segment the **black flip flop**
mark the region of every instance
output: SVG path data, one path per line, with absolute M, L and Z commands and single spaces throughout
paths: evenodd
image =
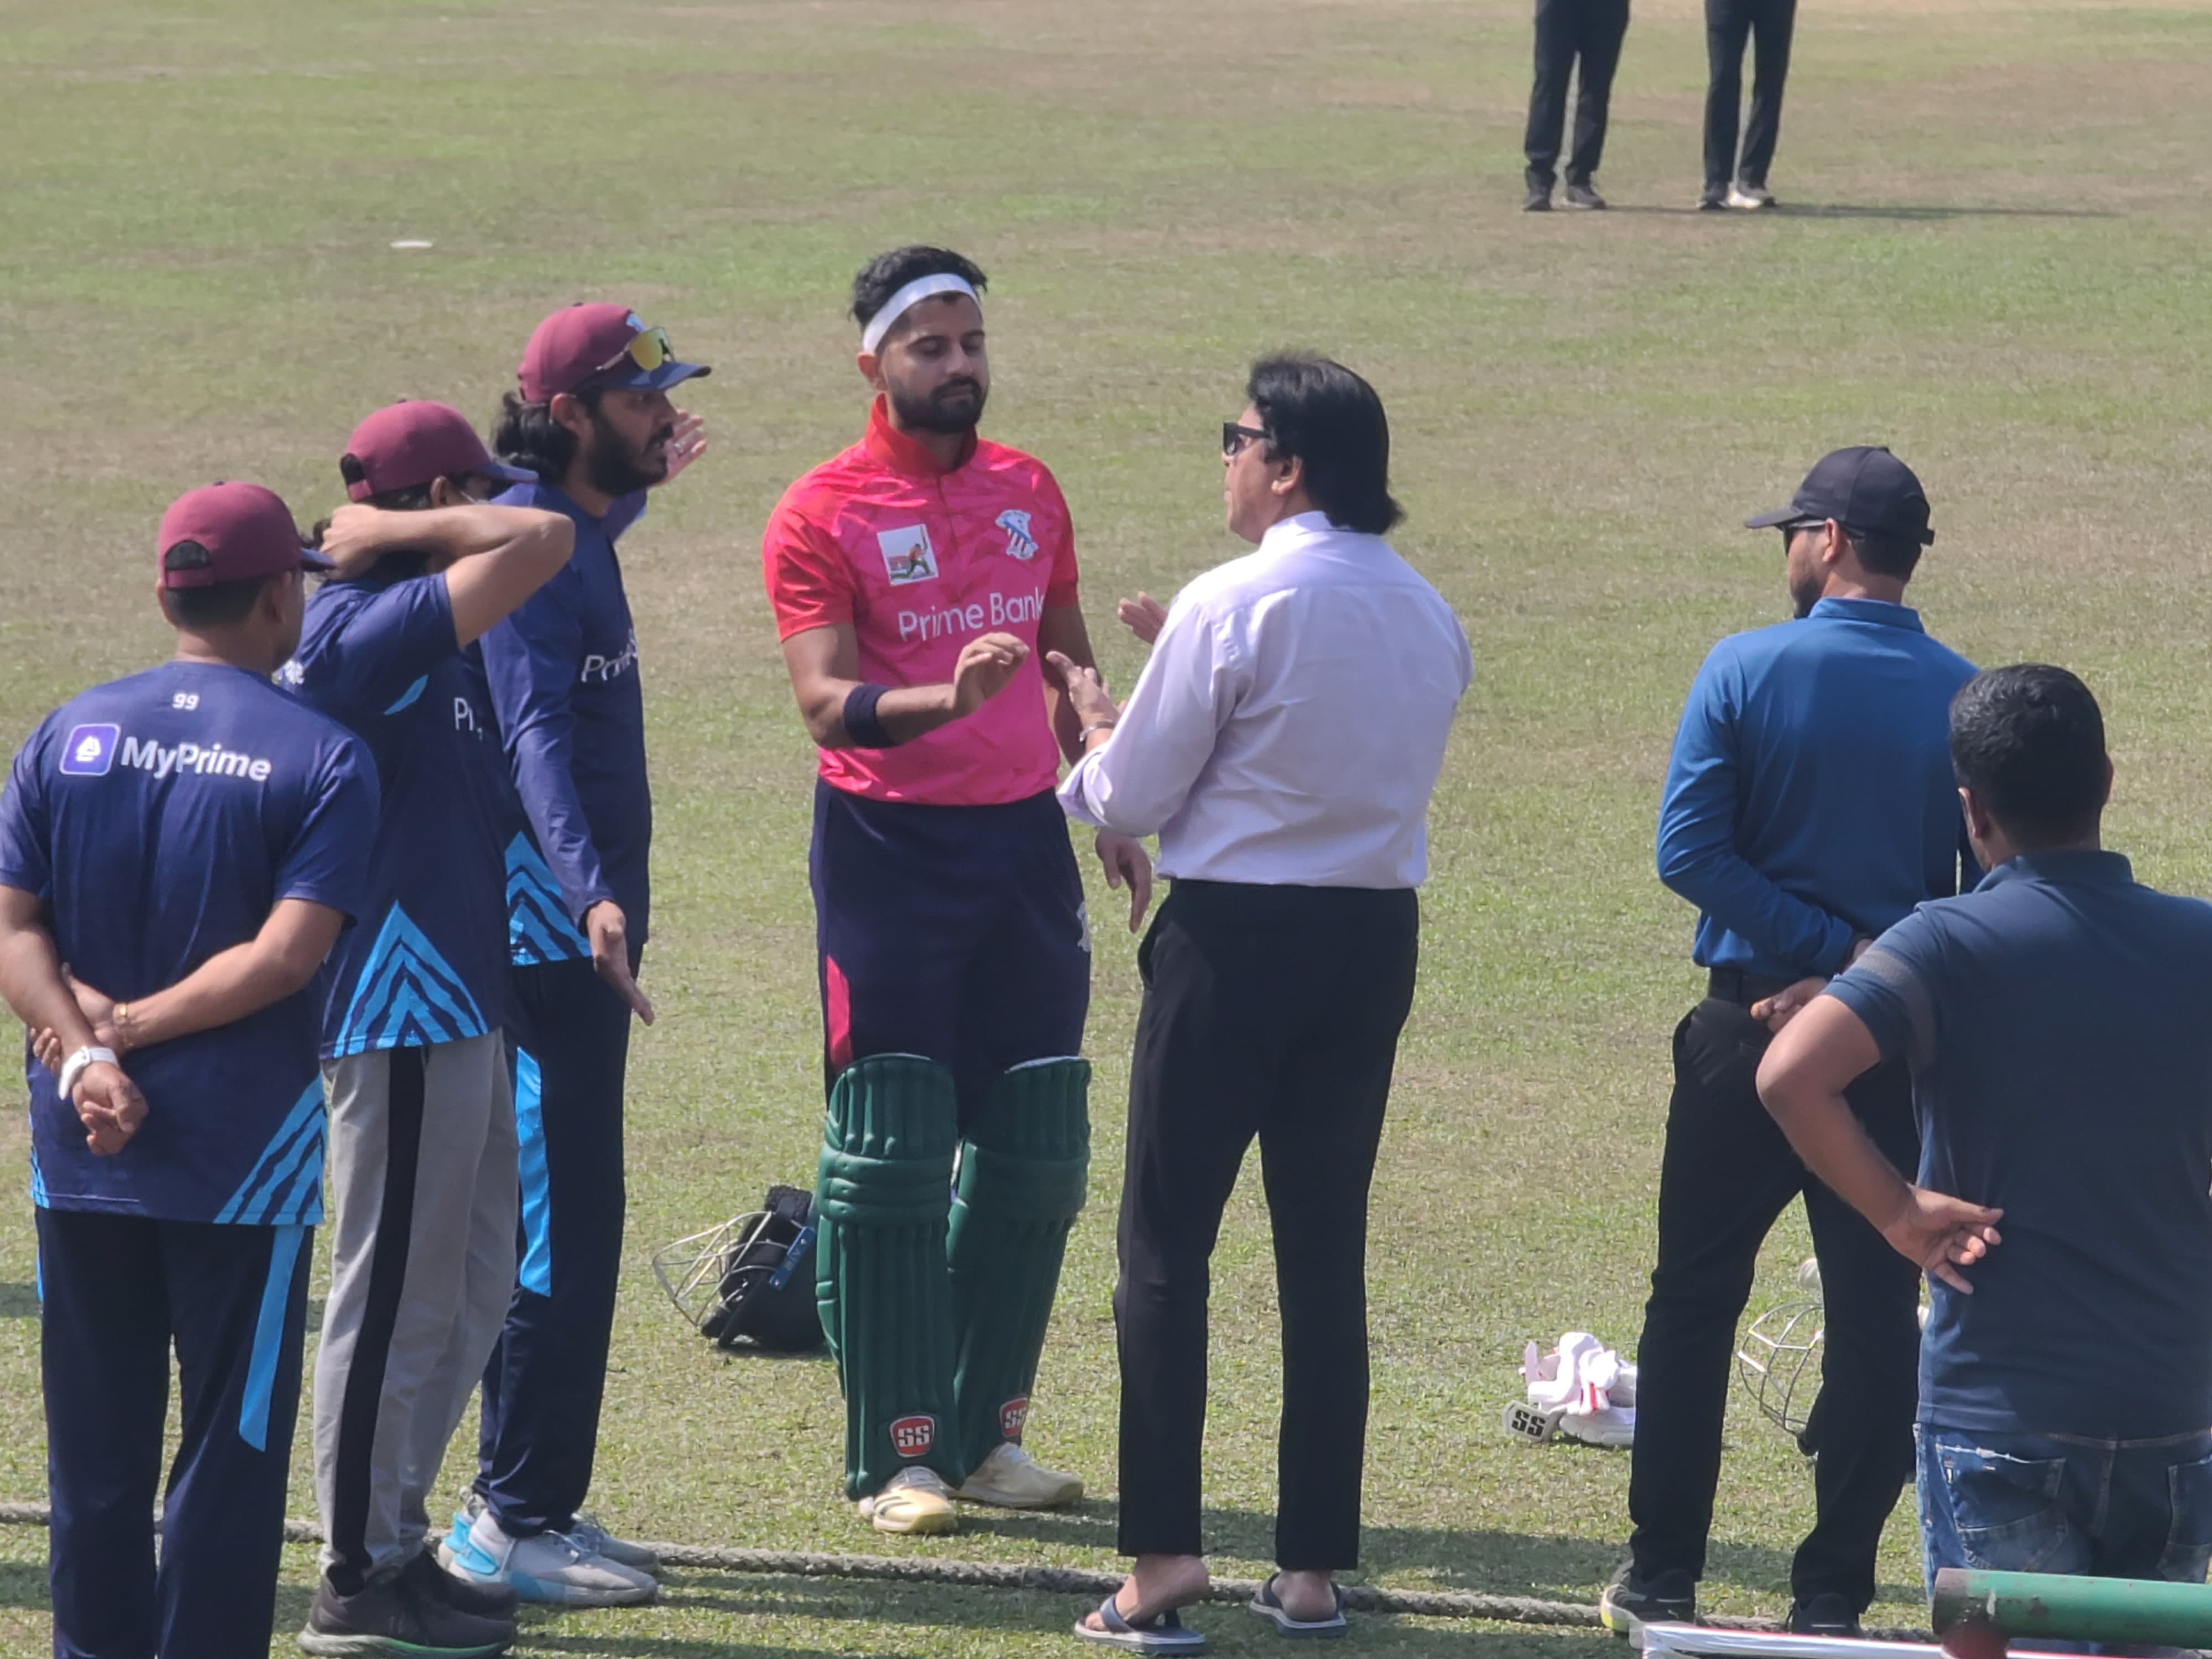
M 1321 1639 L 1341 1638 L 1349 1630 L 1345 1613 L 1346 1597 L 1340 1586 L 1331 1584 L 1335 1605 L 1331 1617 L 1317 1620 L 1304 1620 L 1294 1618 L 1285 1609 L 1275 1592 L 1276 1576 L 1271 1576 L 1249 1605 L 1252 1612 L 1272 1621 L 1279 1635 L 1291 1638 Z

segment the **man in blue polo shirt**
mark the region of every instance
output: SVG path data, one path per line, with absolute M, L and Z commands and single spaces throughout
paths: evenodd
M 494 439 L 501 458 L 535 474 L 499 501 L 562 514 L 574 526 L 575 550 L 567 568 L 481 640 L 482 658 L 520 808 L 505 838 L 522 1221 L 520 1266 L 502 1334 L 484 1373 L 478 1478 L 441 1552 L 455 1571 L 510 1583 L 526 1600 L 597 1606 L 641 1601 L 654 1594 L 655 1557 L 578 1515 L 590 1485 L 619 1268 L 624 1213 L 623 1104 L 630 1016 L 653 1018 L 635 976 L 648 932 L 651 815 L 637 645 L 614 542 L 645 508 L 645 491 L 672 478 L 702 447 L 697 421 L 672 407 L 669 390 L 707 369 L 675 360 L 665 335 L 618 304 L 574 305 L 544 319 L 531 337 Z
M 1927 1571 L 1963 1567 L 2203 1582 L 2212 1553 L 2212 906 L 2138 884 L 2124 856 L 2101 849 L 2100 820 L 2112 783 L 2101 714 L 2086 686 L 2063 669 L 2026 664 L 1978 675 L 1951 711 L 1951 751 L 1976 855 L 1990 872 L 1971 894 L 1926 904 L 1888 931 L 1777 1038 L 1759 1073 L 1761 1095 L 1808 1165 L 1934 1282 L 1918 1386 L 1919 1490 Z M 1841 1097 L 1870 1068 L 1907 1063 L 1923 1136 L 1917 1167 L 1872 1145 Z
M 1946 750 L 1947 706 L 1972 666 L 1928 636 L 1902 597 L 1923 548 L 1932 541 L 1927 499 L 1913 473 L 1885 449 L 1858 447 L 1832 453 L 1809 471 L 1790 506 L 1748 522 L 1782 530 L 1795 621 L 1724 639 L 1705 659 L 1683 710 L 1666 783 L 1656 848 L 1660 878 L 1700 910 L 1692 959 L 1709 972 L 1708 994 L 1678 1025 L 1657 1209 L 1657 1256 L 1638 1353 L 1638 1425 L 1631 1477 L 1632 1557 L 1603 1593 L 1606 1625 L 1632 1637 L 1644 1620 L 1692 1618 L 1717 1489 L 1731 1352 L 1760 1244 L 1785 1206 L 1802 1193 L 1823 1277 L 1827 1337 L 1814 1431 L 1816 1522 L 1793 1561 L 1790 1629 L 1823 1634 L 1852 1634 L 1873 1595 L 1875 1556 L 1882 1527 L 1911 1469 L 1917 1280 L 1865 1223 L 1808 1175 L 1759 1103 L 1753 1075 L 1774 1023 L 1919 902 L 1956 892 L 1963 835 Z M 1885 1150 L 1909 1160 L 1915 1138 L 1904 1068 L 1892 1066 L 1855 1085 L 1850 1102 Z
M 358 738 L 270 683 L 299 640 L 305 569 L 329 567 L 301 543 L 285 504 L 259 486 L 233 482 L 188 492 L 164 514 L 157 545 L 161 604 L 179 639 L 170 663 L 82 693 L 45 720 L 16 757 L 0 807 L 0 994 L 35 1035 L 28 1083 L 52 1516 L 50 1579 L 58 1655 L 246 1655 L 268 1651 L 301 1360 L 311 1229 L 320 1221 L 325 1102 L 317 1066 L 318 1007 L 308 986 L 359 902 L 378 810 L 375 772 Z M 153 1513 L 161 1480 L 173 1342 L 182 1395 L 182 1439 L 164 1492 L 157 1570 Z
M 464 416 L 441 403 L 410 400 L 375 411 L 356 428 L 339 465 L 351 501 L 325 526 L 319 544 L 342 568 L 309 601 L 300 651 L 282 677 L 302 698 L 362 736 L 376 761 L 383 802 L 361 920 L 334 953 L 324 1012 L 322 1055 L 330 1096 L 331 1189 L 337 1218 L 318 1354 L 313 1416 L 316 1484 L 325 1535 L 323 1577 L 300 1641 L 309 1652 L 361 1652 L 363 1640 L 404 1642 L 416 1655 L 471 1651 L 511 1636 L 514 1593 L 452 1577 L 425 1550 L 428 1491 L 504 1318 L 514 1280 L 517 1160 L 503 1034 L 507 981 L 501 827 L 506 782 L 494 719 L 466 648 L 561 569 L 574 541 L 569 520 L 545 510 L 479 504 L 527 474 L 494 461 Z

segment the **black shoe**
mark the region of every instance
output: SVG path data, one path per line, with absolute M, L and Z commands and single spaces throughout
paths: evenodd
M 1528 212 L 1549 211 L 1552 208 L 1552 194 L 1550 186 L 1532 185 L 1528 187 L 1522 210 Z
M 1708 185 L 1703 190 L 1696 204 L 1697 210 L 1709 212 L 1727 210 L 1729 191 L 1727 186 Z
M 512 1622 L 465 1613 L 444 1603 L 420 1577 L 404 1571 L 368 1584 L 352 1595 L 338 1595 L 325 1577 L 319 1584 L 306 1624 L 295 1640 L 304 1654 L 334 1656 L 390 1656 L 392 1659 L 489 1659 L 505 1651 L 515 1636 Z
M 424 1549 L 402 1571 L 402 1577 L 413 1577 L 431 1595 L 459 1612 L 512 1623 L 520 1602 L 518 1592 L 508 1583 L 465 1578 L 441 1568 L 431 1550 Z
M 1809 1601 L 1793 1601 L 1784 1627 L 1787 1632 L 1824 1637 L 1857 1638 L 1863 1634 L 1859 1617 L 1844 1596 L 1836 1592 L 1825 1592 L 1814 1595 Z
M 1635 1573 L 1632 1563 L 1624 1563 L 1602 1592 L 1600 1606 L 1601 1621 L 1606 1629 L 1639 1643 L 1642 1625 L 1656 1622 L 1695 1623 L 1695 1581 L 1681 1570 L 1662 1571 L 1646 1581 Z
M 1564 198 L 1566 206 L 1572 209 L 1592 210 L 1606 210 L 1607 204 L 1591 185 L 1586 182 L 1578 184 L 1571 182 L 1565 187 Z

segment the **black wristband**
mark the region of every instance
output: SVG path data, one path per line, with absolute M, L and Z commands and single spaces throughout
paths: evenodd
M 842 724 L 852 746 L 866 749 L 883 749 L 896 746 L 897 741 L 883 725 L 877 714 L 877 704 L 890 688 L 880 684 L 866 683 L 855 685 L 848 695 L 842 711 Z

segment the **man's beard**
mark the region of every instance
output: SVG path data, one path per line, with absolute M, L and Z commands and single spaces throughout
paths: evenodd
M 674 436 L 672 422 L 656 430 L 641 447 L 633 450 L 622 434 L 595 410 L 592 410 L 592 438 L 585 464 L 592 487 L 608 496 L 619 496 L 646 489 L 663 481 L 668 471 L 667 442 Z
M 1820 587 L 1803 589 L 1792 586 L 1791 595 L 1794 618 L 1802 620 L 1808 617 L 1814 606 L 1823 596 Z
M 963 376 L 943 383 L 925 397 L 915 397 L 893 384 L 887 392 L 899 426 L 905 430 L 920 430 L 942 434 L 960 434 L 972 431 L 978 423 L 988 396 L 981 382 Z

